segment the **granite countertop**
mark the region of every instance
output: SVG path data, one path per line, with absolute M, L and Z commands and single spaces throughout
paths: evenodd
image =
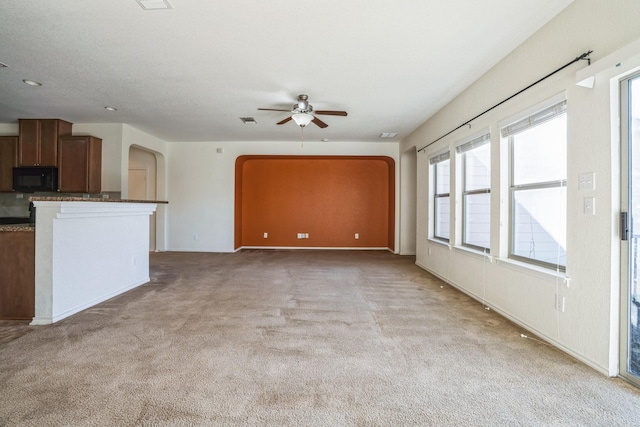
M 0 232 L 20 232 L 18 231 L 34 232 L 36 227 L 28 224 L 15 224 L 13 225 L 0 225 Z
M 62 196 L 58 197 L 54 196 L 33 196 L 29 197 L 29 202 L 38 201 L 51 201 L 68 202 L 66 201 L 75 202 L 103 202 L 126 203 L 147 203 L 164 204 L 168 204 L 168 201 L 150 200 L 138 200 L 126 199 L 104 198 L 92 198 L 74 197 Z

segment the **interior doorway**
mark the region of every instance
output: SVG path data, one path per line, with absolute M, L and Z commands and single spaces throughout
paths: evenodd
M 153 153 L 131 145 L 129 152 L 128 187 L 128 199 L 137 200 L 157 200 L 157 162 L 156 157 Z M 149 250 L 153 252 L 157 250 L 156 239 L 156 212 L 150 218 L 149 229 Z
M 620 89 L 621 145 L 621 175 L 622 179 L 621 206 L 621 256 L 622 264 L 621 285 L 620 360 L 620 375 L 629 381 L 640 386 L 640 251 L 639 243 L 640 237 L 640 72 L 621 81 Z

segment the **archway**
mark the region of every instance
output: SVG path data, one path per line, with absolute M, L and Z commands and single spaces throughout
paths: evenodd
M 128 199 L 137 200 L 157 200 L 157 160 L 155 154 L 151 152 L 132 145 L 129 150 L 128 189 Z M 156 212 L 150 218 L 149 251 L 155 251 L 157 247 L 156 242 Z

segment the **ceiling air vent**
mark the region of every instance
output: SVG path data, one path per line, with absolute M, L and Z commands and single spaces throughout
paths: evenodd
M 136 0 L 139 5 L 145 10 L 173 9 L 168 0 Z
M 398 134 L 399 133 L 386 132 L 382 132 L 379 137 L 382 138 L 395 138 Z
M 257 121 L 252 117 L 240 117 L 240 120 L 245 124 L 257 124 Z

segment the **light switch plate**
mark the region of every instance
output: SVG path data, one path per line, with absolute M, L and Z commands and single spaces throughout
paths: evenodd
M 579 174 L 579 190 L 583 191 L 594 190 L 595 190 L 595 173 L 591 172 L 587 173 L 583 173 Z
M 593 197 L 586 197 L 584 198 L 583 207 L 583 211 L 585 215 L 595 215 L 595 198 Z

